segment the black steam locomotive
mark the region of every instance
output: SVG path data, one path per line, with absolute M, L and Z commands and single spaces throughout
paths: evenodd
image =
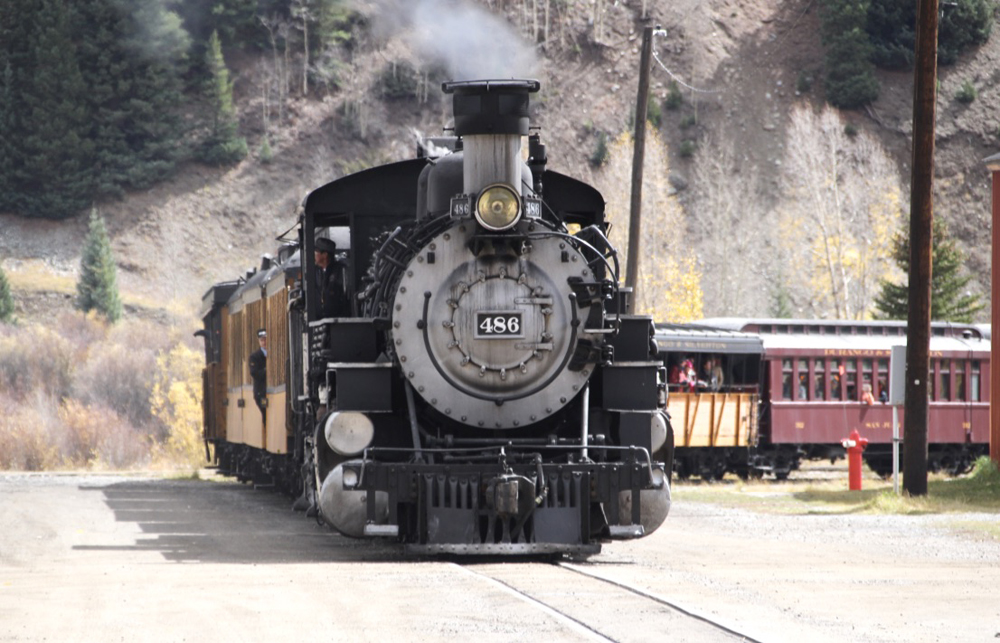
M 666 414 L 663 362 L 657 359 L 651 318 L 626 314 L 629 294 L 618 286 L 617 253 L 607 239 L 603 198 L 593 187 L 547 169 L 545 147 L 529 129 L 529 95 L 540 88 L 536 80 L 445 82 L 443 91 L 453 96 L 455 137 L 436 141 L 446 152 L 365 170 L 319 187 L 304 200 L 296 238 L 251 275 L 210 288 L 203 303 L 207 364 L 204 375 L 205 438 L 221 471 L 261 485 L 275 485 L 297 497 L 296 505 L 350 536 L 398 538 L 410 553 L 526 554 L 594 554 L 607 540 L 642 537 L 657 528 L 668 514 L 673 437 Z M 255 403 L 248 362 L 258 343 L 258 328 L 267 332 L 266 391 Z M 330 242 L 336 244 L 335 261 L 321 271 Z M 526 163 L 521 155 L 524 136 L 530 142 Z

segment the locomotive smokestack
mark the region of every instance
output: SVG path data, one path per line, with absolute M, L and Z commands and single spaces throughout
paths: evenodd
M 475 194 L 493 183 L 507 183 L 523 195 L 522 179 L 521 137 L 529 135 L 529 94 L 539 91 L 540 83 L 535 80 L 480 80 L 443 83 L 442 90 L 453 95 L 453 105 L 456 135 L 462 137 L 464 150 L 463 189 L 466 194 Z

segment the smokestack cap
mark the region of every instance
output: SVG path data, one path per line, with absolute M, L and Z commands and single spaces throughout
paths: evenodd
M 442 83 L 442 89 L 445 94 L 453 94 L 453 107 L 455 123 L 455 134 L 459 136 L 472 135 L 527 135 L 529 131 L 529 94 L 539 91 L 540 83 L 536 80 L 508 80 L 453 81 Z

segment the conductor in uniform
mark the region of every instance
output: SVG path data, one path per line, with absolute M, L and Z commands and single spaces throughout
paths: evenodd
M 321 237 L 316 240 L 314 255 L 314 260 L 317 268 L 315 277 L 319 295 L 319 311 L 319 318 L 342 317 L 350 314 L 344 285 L 343 264 L 336 260 L 336 244 L 332 239 Z
M 255 402 L 260 410 L 262 415 L 262 422 L 266 423 L 266 408 L 267 404 L 266 393 L 266 371 L 267 349 L 267 334 L 265 329 L 259 329 L 257 333 L 259 348 L 249 356 L 249 369 L 253 385 L 253 395 Z

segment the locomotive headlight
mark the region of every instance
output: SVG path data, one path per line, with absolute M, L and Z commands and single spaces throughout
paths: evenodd
M 342 411 L 331 413 L 325 422 L 324 435 L 327 443 L 333 451 L 341 455 L 352 456 L 360 453 L 371 444 L 374 433 L 373 423 L 365 414 L 357 412 Z
M 500 231 L 508 229 L 517 223 L 521 214 L 521 205 L 520 196 L 510 186 L 503 184 L 493 184 L 483 190 L 477 200 L 475 214 L 477 221 L 485 228 L 492 231 Z

